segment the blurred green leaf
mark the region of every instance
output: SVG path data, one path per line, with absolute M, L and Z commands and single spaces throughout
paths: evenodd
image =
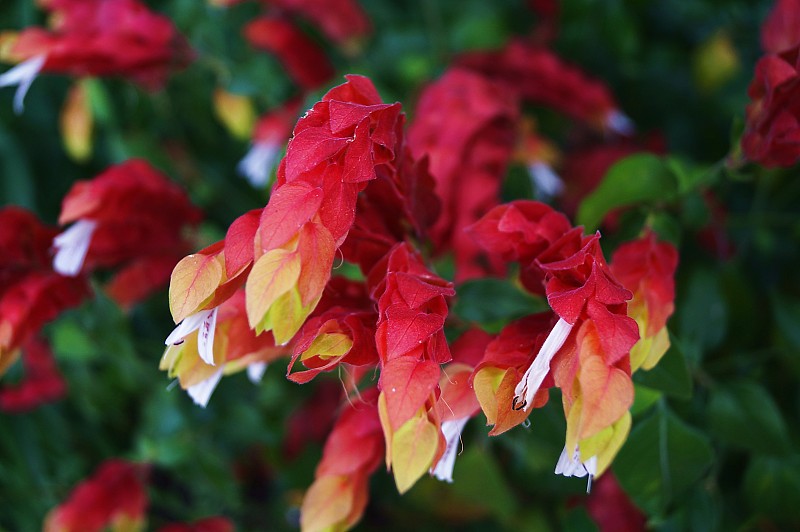
M 663 395 L 661 391 L 652 389 L 635 382 L 635 391 L 634 402 L 630 410 L 632 416 L 636 416 L 645 412 L 651 408 Z
M 743 380 L 732 383 L 726 383 L 712 390 L 708 412 L 712 432 L 721 439 L 732 445 L 767 454 L 786 455 L 792 447 L 786 424 L 780 411 L 770 395 L 760 384 L 751 380 Z
M 650 515 L 663 515 L 668 506 L 678 501 L 681 496 L 705 474 L 713 459 L 713 452 L 707 437 L 701 432 L 687 425 L 664 406 L 659 408 L 649 417 L 636 425 L 614 462 L 614 470 L 620 483 L 636 504 Z
M 530 314 L 547 310 L 549 308 L 545 300 L 541 298 L 534 298 L 505 280 L 487 278 L 469 281 L 458 287 L 458 298 L 452 312 L 465 320 L 479 323 L 487 329 L 493 331 L 498 331 L 509 321 Z
M 661 391 L 671 396 L 686 400 L 692 396 L 693 386 L 690 373 L 678 339 L 671 335 L 671 346 L 656 366 L 648 371 L 642 370 L 637 371 L 634 377 L 635 381 L 650 388 Z
M 677 190 L 676 178 L 661 158 L 650 153 L 641 153 L 629 156 L 613 165 L 608 171 L 600 184 L 580 205 L 576 220 L 578 225 L 583 225 L 589 230 L 594 230 L 599 226 L 606 214 L 615 208 L 658 200 L 667 200 L 674 195 Z
M 800 458 L 796 455 L 783 459 L 761 456 L 755 457 L 748 465 L 744 480 L 744 490 L 749 504 L 753 510 L 770 521 L 787 524 L 793 523 L 795 531 L 800 525 L 800 514 L 798 514 L 798 501 L 800 501 Z M 777 530 L 782 528 L 773 525 L 769 528 Z
M 678 337 L 684 354 L 691 362 L 698 363 L 704 356 L 706 351 L 719 345 L 725 337 L 727 330 L 728 314 L 726 304 L 723 298 L 720 286 L 719 273 L 703 267 L 697 267 L 691 272 L 690 277 L 681 290 L 677 299 L 677 316 L 671 323 L 677 323 L 679 332 Z

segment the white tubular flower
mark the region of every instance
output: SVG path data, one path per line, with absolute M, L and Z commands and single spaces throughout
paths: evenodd
M 256 362 L 248 365 L 246 369 L 249 380 L 254 384 L 258 384 L 262 379 L 268 366 L 268 364 L 264 362 Z
M 39 73 L 44 65 L 46 60 L 46 55 L 40 55 L 29 59 L 15 66 L 0 76 L 0 87 L 14 86 L 18 87 L 14 97 L 14 110 L 16 114 L 21 114 L 24 110 L 24 99 L 32 83 Z
M 555 474 L 563 475 L 567 477 L 576 477 L 581 478 L 588 475 L 587 490 L 588 494 L 591 490 L 592 481 L 597 472 L 597 457 L 594 456 L 581 463 L 579 447 L 577 445 L 574 451 L 571 455 L 567 453 L 566 446 L 562 451 L 555 469 Z
M 620 135 L 627 136 L 633 135 L 635 132 L 635 126 L 632 120 L 626 115 L 617 109 L 613 109 L 606 117 L 605 125 L 610 131 Z
M 555 172 L 550 165 L 543 162 L 534 162 L 527 166 L 528 172 L 532 182 L 533 187 L 538 198 L 545 201 L 562 194 L 565 187 L 563 181 Z
M 450 420 L 443 422 L 441 428 L 446 441 L 446 448 L 442 456 L 435 467 L 430 472 L 439 480 L 451 483 L 453 482 L 452 474 L 459 444 L 464 427 L 469 418 L 465 417 L 454 420 Z
M 256 142 L 251 147 L 249 151 L 237 166 L 237 171 L 248 180 L 251 185 L 255 188 L 264 188 L 269 181 L 270 176 L 279 156 L 280 148 L 277 144 L 270 142 Z
M 73 277 L 79 274 L 83 266 L 84 261 L 90 245 L 92 236 L 97 226 L 97 222 L 90 220 L 79 220 L 66 230 L 54 238 L 53 245 L 56 250 L 53 262 L 53 267 L 55 271 L 63 275 Z
M 527 410 L 533 404 L 533 398 L 550 369 L 550 363 L 553 357 L 563 345 L 572 329 L 573 325 L 560 318 L 549 334 L 533 361 L 515 388 L 514 408 Z
M 198 334 L 198 350 L 200 358 L 206 363 L 210 365 L 215 365 L 213 351 L 214 338 L 218 307 L 213 309 L 200 311 L 187 317 L 179 323 L 165 341 L 165 345 L 178 345 L 192 332 L 199 329 Z
M 204 408 L 207 406 L 210 397 L 218 384 L 223 374 L 223 370 L 220 369 L 207 379 L 189 387 L 186 391 L 195 403 L 196 404 Z

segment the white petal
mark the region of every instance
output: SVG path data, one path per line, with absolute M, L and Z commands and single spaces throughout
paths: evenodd
M 554 356 L 563 345 L 569 335 L 573 325 L 560 318 L 549 334 L 538 353 L 518 384 L 515 388 L 515 399 L 521 400 L 525 411 L 532 405 L 534 396 L 547 374 L 550 368 L 550 362 Z
M 46 55 L 39 55 L 23 62 L 10 69 L 0 76 L 0 87 L 12 86 L 17 85 L 18 87 L 14 97 L 14 110 L 17 114 L 21 114 L 24 109 L 24 98 L 33 81 L 41 70 L 46 60 Z
M 460 419 L 450 420 L 443 422 L 441 428 L 446 441 L 446 448 L 441 458 L 431 472 L 437 479 L 451 483 L 453 482 L 452 475 L 457 452 L 464 426 L 469 418 L 465 417 Z
M 204 408 L 207 406 L 210 397 L 221 379 L 223 373 L 222 369 L 220 369 L 207 379 L 187 388 L 187 392 L 196 404 Z
M 213 348 L 218 307 L 214 307 L 209 313 L 202 322 L 199 328 L 198 337 L 198 351 L 201 359 L 209 365 L 215 365 L 214 359 Z
M 268 364 L 264 362 L 257 362 L 247 365 L 247 374 L 250 381 L 254 384 L 258 384 L 261 380 L 267 368 Z
M 271 142 L 267 143 L 262 142 L 253 144 L 249 151 L 237 166 L 237 171 L 248 180 L 253 187 L 258 188 L 263 188 L 267 184 L 278 157 L 280 148 L 277 144 Z
M 202 310 L 183 319 L 165 340 L 165 345 L 173 345 L 178 343 L 192 332 L 200 327 L 205 320 L 212 312 L 212 310 Z
M 606 125 L 610 131 L 621 135 L 630 136 L 635 132 L 635 126 L 632 120 L 626 115 L 620 111 L 615 109 L 608 114 L 606 118 Z
M 528 171 L 531 178 L 534 189 L 538 197 L 544 200 L 547 200 L 563 193 L 564 189 L 564 183 L 548 164 L 541 162 L 538 162 L 528 165 Z
M 53 267 L 55 271 L 63 275 L 73 277 L 79 274 L 83 266 L 84 261 L 90 245 L 92 236 L 98 224 L 94 221 L 81 219 L 66 230 L 54 238 L 53 244 L 56 251 L 53 262 Z
M 567 453 L 566 446 L 562 451 L 555 469 L 555 474 L 559 474 L 568 477 L 576 477 L 581 478 L 588 475 L 587 486 L 587 494 L 591 489 L 592 481 L 597 471 L 597 456 L 592 456 L 584 462 L 581 462 L 579 449 L 577 445 L 571 456 Z

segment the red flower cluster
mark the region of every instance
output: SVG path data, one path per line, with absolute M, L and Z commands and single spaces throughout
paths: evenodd
M 100 532 L 108 527 L 119 530 L 135 530 L 143 525 L 148 504 L 146 488 L 147 467 L 117 459 L 112 459 L 103 463 L 91 478 L 86 480 L 76 487 L 67 500 L 48 514 L 43 527 L 44 532 Z
M 35 336 L 43 325 L 65 310 L 78 305 L 91 292 L 84 277 L 66 277 L 53 270 L 50 249 L 57 230 L 43 225 L 32 213 L 16 207 L 6 207 L 0 210 L 0 247 L 3 251 L 0 261 L 0 376 L 19 355 L 19 348 Z
M 26 343 L 23 348 L 22 360 L 24 368 L 23 380 L 15 386 L 6 385 L 0 389 L 0 410 L 8 412 L 23 412 L 31 410 L 44 403 L 55 401 L 64 396 L 66 392 L 66 383 L 59 372 L 51 351 L 48 345 L 42 339 L 34 338 Z
M 791 166 L 800 159 L 800 107 L 797 102 L 800 91 L 800 22 L 800 4 L 794 0 L 784 0 L 777 3 L 762 28 L 762 44 L 767 54 L 758 61 L 755 68 L 755 76 L 748 89 L 751 101 L 746 110 L 746 129 L 741 141 L 743 152 L 749 160 L 768 167 Z
M 152 90 L 162 86 L 171 71 L 185 66 L 193 59 L 193 52 L 168 18 L 150 11 L 147 6 L 137 0 L 48 0 L 41 3 L 51 14 L 52 26 L 50 30 L 36 27 L 27 28 L 17 35 L 7 33 L 2 36 L 4 43 L 2 60 L 22 64 L 0 77 L 0 86 L 20 84 L 15 105 L 20 112 L 24 95 L 33 79 L 40 71 L 67 74 L 73 76 L 120 76 L 128 78 Z
M 54 263 L 56 269 L 68 276 L 101 268 L 114 268 L 119 270 L 108 286 L 109 294 L 123 306 L 131 306 L 168 282 L 172 269 L 191 244 L 185 238 L 185 227 L 198 224 L 202 214 L 191 203 L 184 191 L 143 160 L 130 160 L 112 167 L 91 180 L 76 182 L 63 201 L 59 222 L 73 225 L 55 239 L 55 246 L 58 250 Z
M 101 464 L 95 473 L 77 486 L 63 503 L 49 512 L 43 525 L 44 532 L 99 532 L 104 530 L 125 531 L 143 530 L 146 523 L 146 514 L 149 504 L 147 492 L 147 483 L 149 475 L 149 467 L 145 464 L 134 463 L 120 459 L 110 459 Z M 234 526 L 229 520 L 223 517 L 214 516 L 205 518 L 188 524 L 177 523 L 158 528 L 159 532 L 233 532 Z

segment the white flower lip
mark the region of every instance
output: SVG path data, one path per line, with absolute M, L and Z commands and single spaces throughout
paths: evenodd
M 248 365 L 246 369 L 248 378 L 253 384 L 257 384 L 261 381 L 266 370 L 267 370 L 268 364 L 264 362 L 255 362 Z
M 92 236 L 97 227 L 97 222 L 81 218 L 66 230 L 55 237 L 52 245 L 57 250 L 53 260 L 53 267 L 55 271 L 63 275 L 73 277 L 78 275 L 81 270 L 90 245 Z
M 607 114 L 605 125 L 611 131 L 617 134 L 625 136 L 630 136 L 634 134 L 636 129 L 633 120 L 619 110 L 615 109 Z
M 206 407 L 210 399 L 210 397 L 218 384 L 224 371 L 220 369 L 203 381 L 191 386 L 186 390 L 189 395 L 196 404 L 204 408 Z
M 562 194 L 565 188 L 564 182 L 555 172 L 550 165 L 543 162 L 535 162 L 528 165 L 527 168 L 532 181 L 533 186 L 537 196 L 545 201 Z
M 515 388 L 514 408 L 528 410 L 533 402 L 533 398 L 550 369 L 550 363 L 552 359 L 565 342 L 573 326 L 561 317 L 549 334 L 533 361 Z
M 431 474 L 439 480 L 451 483 L 453 482 L 452 475 L 458 447 L 464 427 L 469 418 L 468 416 L 460 419 L 444 421 L 441 426 L 442 432 L 445 437 L 446 443 L 445 451 L 435 467 L 431 470 Z
M 593 456 L 581 463 L 579 447 L 577 445 L 571 456 L 567 453 L 566 446 L 562 451 L 555 468 L 555 474 L 559 474 L 568 477 L 576 477 L 581 478 L 588 475 L 587 490 L 588 494 L 591 490 L 592 481 L 597 472 L 597 456 Z
M 218 307 L 210 310 L 203 310 L 189 316 L 180 322 L 165 340 L 165 345 L 175 345 L 180 344 L 187 335 L 194 331 L 199 329 L 198 336 L 198 351 L 201 358 L 204 362 L 210 365 L 215 365 L 213 351 L 213 346 Z
M 31 85 L 45 64 L 47 55 L 38 55 L 19 64 L 4 73 L 0 77 L 0 87 L 4 87 L 17 85 L 18 87 L 14 97 L 14 110 L 16 114 L 21 114 L 24 110 L 24 99 Z
M 255 188 L 264 188 L 268 182 L 273 169 L 276 163 L 281 148 L 277 144 L 270 142 L 255 142 L 237 166 L 237 171 L 248 180 L 249 183 Z

